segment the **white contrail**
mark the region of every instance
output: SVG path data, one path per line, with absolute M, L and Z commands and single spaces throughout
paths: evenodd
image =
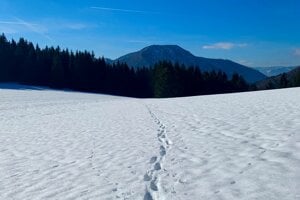
M 147 11 L 137 10 L 121 9 L 116 8 L 102 7 L 97 7 L 93 6 L 95 7 L 90 7 L 91 9 L 95 9 L 109 11 L 115 11 L 122 12 L 135 13 L 148 14 L 146 13 L 153 14 L 160 14 L 157 12 Z

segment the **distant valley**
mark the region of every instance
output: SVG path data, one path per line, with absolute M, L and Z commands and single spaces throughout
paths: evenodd
M 258 90 L 273 89 L 280 88 L 295 87 L 299 87 L 300 85 L 300 66 L 299 66 L 288 72 L 280 74 L 276 76 L 273 76 L 263 80 L 257 82 L 256 85 L 256 86 Z
M 295 66 L 288 66 L 290 67 L 282 66 L 274 66 L 272 67 L 255 67 L 254 69 L 258 70 L 259 71 L 265 75 L 269 77 L 278 75 L 284 73 L 288 72 L 296 68 Z

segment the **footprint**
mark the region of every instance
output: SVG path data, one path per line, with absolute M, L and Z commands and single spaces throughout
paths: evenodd
M 152 175 L 151 172 L 147 172 L 144 176 L 144 181 L 150 181 L 152 179 Z
M 164 143 L 165 142 L 163 138 L 159 137 L 158 141 L 159 139 L 159 142 Z
M 157 157 L 155 156 L 153 156 L 150 160 L 151 165 L 152 164 L 156 162 L 157 161 Z
M 153 200 L 152 196 L 148 191 L 145 193 L 144 200 Z
M 166 150 L 164 146 L 160 146 L 160 154 L 161 156 L 165 156 L 166 154 Z
M 177 181 L 182 184 L 186 184 L 187 182 L 188 181 L 184 178 L 181 178 Z
M 162 166 L 161 168 L 161 163 L 157 162 L 154 166 L 154 170 L 159 171 L 157 170 L 161 170 Z
M 158 191 L 157 180 L 155 179 L 153 180 L 152 180 L 150 184 L 150 188 L 154 191 Z

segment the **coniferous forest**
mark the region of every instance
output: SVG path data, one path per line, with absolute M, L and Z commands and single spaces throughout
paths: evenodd
M 26 84 L 42 86 L 46 86 L 59 89 L 69 89 L 82 91 L 145 98 L 177 97 L 184 96 L 238 92 L 249 90 L 249 86 L 240 75 L 235 74 L 231 77 L 220 71 L 202 72 L 198 67 L 186 66 L 163 61 L 149 68 L 132 68 L 123 63 L 108 64 L 104 58 L 96 58 L 94 54 L 86 51 L 78 51 L 74 52 L 58 47 L 48 47 L 42 48 L 22 38 L 18 41 L 8 40 L 3 33 L 0 37 L 0 82 L 16 82 Z

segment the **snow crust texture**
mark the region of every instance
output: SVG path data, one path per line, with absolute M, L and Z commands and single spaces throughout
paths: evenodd
M 167 99 L 137 99 L 82 93 L 45 90 L 32 90 L 0 89 L 0 199 L 34 200 L 39 199 L 139 199 L 146 200 L 191 199 L 226 200 L 235 199 L 250 200 L 254 199 L 285 200 L 296 200 L 300 198 L 300 88 L 233 94 Z

